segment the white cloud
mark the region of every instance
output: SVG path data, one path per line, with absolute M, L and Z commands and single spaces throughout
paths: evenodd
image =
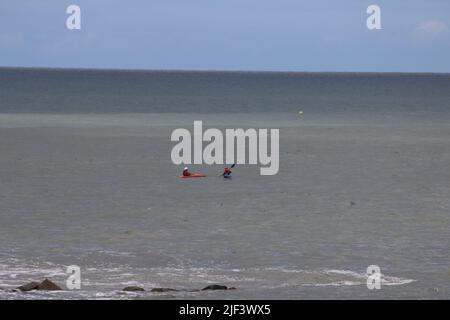
M 436 20 L 428 20 L 430 21 L 425 21 L 421 23 L 414 29 L 413 34 L 413 39 L 418 42 L 423 43 L 430 42 L 440 37 L 448 32 L 448 26 L 444 22 Z

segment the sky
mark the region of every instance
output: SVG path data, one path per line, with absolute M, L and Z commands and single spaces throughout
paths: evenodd
M 327 71 L 344 72 L 450 72 L 450 0 L 444 0 L 252 0 L 52 0 L 0 0 L 0 66 L 129 69 L 188 70 L 308 71 L 315 72 Z M 67 7 L 74 4 L 81 8 L 81 30 L 70 30 L 66 27 Z M 377 4 L 381 10 L 381 30 L 369 30 L 366 25 L 368 5 Z

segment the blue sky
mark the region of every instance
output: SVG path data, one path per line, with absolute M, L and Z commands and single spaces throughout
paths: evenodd
M 450 72 L 450 0 L 319 0 L 313 1 L 289 0 L 103 0 L 0 0 L 0 66 L 148 69 L 312 71 L 424 72 Z M 367 7 L 374 3 L 381 7 L 382 30 L 368 30 L 366 26 Z M 81 30 L 67 30 L 66 25 L 66 8 L 73 3 L 81 7 Z

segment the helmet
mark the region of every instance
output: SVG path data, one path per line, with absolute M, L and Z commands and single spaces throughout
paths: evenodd
M 186 167 L 182 170 L 188 170 L 188 167 Z

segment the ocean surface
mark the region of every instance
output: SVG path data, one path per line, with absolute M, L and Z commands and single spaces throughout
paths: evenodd
M 450 299 L 450 74 L 391 74 L 119 71 L 20 69 L 0 69 L 0 289 L 0 299 L 402 299 Z M 222 165 L 190 165 L 191 171 L 211 175 L 203 179 L 177 179 L 183 166 L 173 165 L 170 155 L 174 143 L 169 140 L 175 128 L 193 129 L 193 120 L 202 120 L 204 128 L 280 128 L 280 172 L 273 176 L 260 176 L 259 165 L 236 165 L 232 180 L 219 177 Z M 200 289 L 210 284 L 227 285 L 237 290 L 157 293 L 127 293 L 120 290 L 126 286 L 137 285 L 149 290 L 153 288 Z M 41 281 L 48 277 L 67 290 L 57 292 L 12 292 L 8 290 L 31 281 Z M 368 265 L 378 265 L 382 273 L 381 290 L 368 290 L 366 272 Z M 66 269 L 71 264 L 81 268 L 81 290 L 66 289 Z

